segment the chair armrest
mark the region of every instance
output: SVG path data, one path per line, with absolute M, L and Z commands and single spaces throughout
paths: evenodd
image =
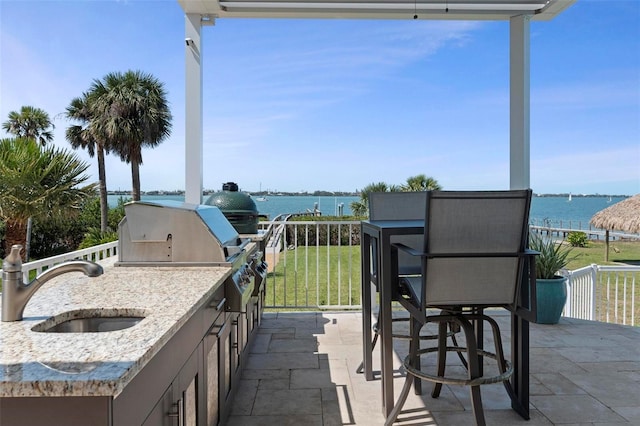
M 399 249 L 413 256 L 432 258 L 483 258 L 506 257 L 516 257 L 535 256 L 541 253 L 527 249 L 523 252 L 483 253 L 474 252 L 470 253 L 426 253 L 412 248 L 401 243 L 393 243 L 390 245 L 394 248 Z
M 422 257 L 426 255 L 426 254 L 418 250 L 416 250 L 404 244 L 400 243 L 392 243 L 391 246 L 401 250 L 408 253 L 413 256 L 417 256 Z

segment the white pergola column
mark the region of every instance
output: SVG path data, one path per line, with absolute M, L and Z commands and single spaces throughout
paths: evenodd
M 202 92 L 201 33 L 201 14 L 185 14 L 185 80 L 186 84 L 185 93 L 185 202 L 195 204 L 201 204 L 203 188 L 203 110 Z
M 510 18 L 510 189 L 525 189 L 530 188 L 530 15 L 521 15 Z

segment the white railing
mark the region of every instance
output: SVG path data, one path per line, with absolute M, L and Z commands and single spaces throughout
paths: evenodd
M 272 237 L 265 249 L 265 257 L 271 272 L 267 278 L 267 290 L 265 307 L 279 309 L 361 309 L 360 278 L 360 221 L 273 221 L 268 224 L 273 227 Z
M 69 260 L 80 259 L 95 261 L 107 258 L 117 254 L 118 240 L 100 245 L 87 248 L 47 258 L 25 263 L 22 265 L 23 279 L 27 282 L 45 270 L 55 265 Z M 0 275 L 2 271 L 0 268 Z
M 636 297 L 637 292 L 640 291 L 640 266 L 606 266 L 593 264 L 576 270 L 566 272 L 568 294 L 563 316 L 582 319 L 594 320 L 626 325 L 640 325 L 640 318 L 635 314 L 638 307 Z
M 267 278 L 267 298 L 265 307 L 279 309 L 359 309 L 361 305 L 360 282 L 360 221 L 272 221 L 259 223 L 261 228 L 272 227 L 271 238 L 265 246 L 265 257 L 269 265 L 269 274 Z M 636 297 L 640 292 L 640 266 L 605 266 L 593 264 L 573 271 L 566 271 L 568 296 L 563 315 L 569 317 L 640 326 L 639 305 Z M 31 278 L 56 264 L 72 259 L 98 260 L 117 255 L 118 241 L 23 264 L 24 279 Z

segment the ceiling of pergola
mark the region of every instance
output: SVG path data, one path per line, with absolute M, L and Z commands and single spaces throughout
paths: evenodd
M 209 18 L 297 18 L 370 19 L 420 19 L 443 20 L 508 20 L 512 17 L 520 15 L 530 15 L 533 20 L 547 20 L 552 19 L 572 4 L 576 0 L 178 0 L 185 13 L 199 14 Z

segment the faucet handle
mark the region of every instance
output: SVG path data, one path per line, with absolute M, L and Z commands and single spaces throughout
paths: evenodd
M 22 249 L 22 245 L 13 245 L 9 254 L 3 261 L 3 272 L 21 272 L 22 268 L 22 259 L 20 253 Z

